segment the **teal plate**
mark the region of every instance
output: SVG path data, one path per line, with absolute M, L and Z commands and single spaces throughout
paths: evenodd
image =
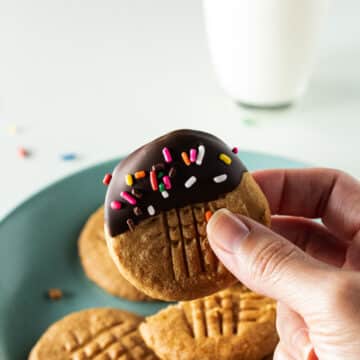
M 87 169 L 54 183 L 30 198 L 10 213 L 0 224 L 0 360 L 26 359 L 31 348 L 42 333 L 50 324 L 67 314 L 84 308 L 108 306 L 124 309 L 143 315 L 149 315 L 167 305 L 161 302 L 147 303 L 131 302 L 113 297 L 104 292 L 85 277 L 79 262 L 77 251 L 77 238 L 82 227 L 88 216 L 102 203 L 105 193 L 105 188 L 101 183 L 104 173 L 111 171 L 118 161 L 110 161 Z M 250 170 L 283 167 L 304 167 L 302 163 L 283 158 L 250 152 L 241 152 L 240 157 Z M 45 296 L 47 289 L 56 287 L 62 289 L 65 295 L 61 301 L 50 302 Z

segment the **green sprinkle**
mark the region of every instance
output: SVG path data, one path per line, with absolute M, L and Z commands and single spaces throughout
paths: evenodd
M 160 183 L 159 186 L 159 191 L 161 192 L 165 191 L 165 185 L 162 183 Z
M 163 177 L 164 176 L 164 172 L 160 171 L 157 176 L 159 179 Z
M 243 124 L 246 126 L 253 127 L 251 126 L 256 126 L 257 124 L 255 119 L 250 118 L 247 118 L 243 119 Z

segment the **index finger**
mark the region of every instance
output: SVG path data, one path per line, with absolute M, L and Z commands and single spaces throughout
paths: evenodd
M 360 183 L 356 179 L 345 173 L 334 169 L 318 168 L 311 168 L 309 169 L 279 169 L 258 171 L 253 173 L 255 179 L 263 191 L 269 202 L 272 214 L 290 215 L 311 218 L 322 218 L 323 223 L 335 234 L 340 237 L 351 240 L 360 232 Z

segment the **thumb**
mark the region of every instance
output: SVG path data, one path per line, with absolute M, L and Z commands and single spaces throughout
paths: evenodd
M 221 209 L 212 216 L 207 226 L 208 238 L 213 251 L 223 263 L 240 281 L 253 290 L 283 302 L 298 312 L 304 314 L 313 308 L 314 301 L 322 302 L 324 290 L 330 277 L 329 271 L 333 271 L 331 267 L 309 256 L 289 241 L 262 225 L 244 216 L 236 215 L 225 209 Z

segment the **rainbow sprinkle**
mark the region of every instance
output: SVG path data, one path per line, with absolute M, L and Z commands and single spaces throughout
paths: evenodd
M 126 200 L 126 201 L 132 205 L 136 205 L 137 202 L 135 198 L 128 193 L 126 192 L 121 192 L 120 195 L 122 198 Z
M 197 156 L 197 150 L 195 149 L 190 149 L 190 162 L 192 163 L 196 162 Z
M 171 169 L 169 171 L 169 176 L 170 178 L 174 178 L 176 174 L 176 169 L 175 167 L 171 167 Z
M 122 206 L 120 202 L 118 201 L 112 201 L 110 205 L 113 210 L 120 210 Z
M 134 221 L 130 218 L 126 220 L 126 222 L 128 226 L 130 231 L 134 231 L 135 229 Z
M 156 175 L 156 172 L 154 171 L 150 171 L 150 180 L 151 186 L 153 190 L 153 191 L 157 191 L 158 189 L 158 183 Z
M 166 147 L 165 146 L 162 150 L 163 155 L 165 160 L 165 162 L 169 163 L 172 162 L 172 157 L 170 152 L 168 148 Z
M 225 181 L 226 181 L 227 177 L 227 174 L 220 174 L 222 175 L 215 176 L 213 179 L 215 183 L 221 183 Z
M 226 165 L 230 165 L 232 163 L 232 159 L 227 155 L 223 153 L 222 152 L 219 156 L 219 159 L 225 163 Z
M 151 217 L 152 216 L 155 214 L 155 210 L 153 206 L 151 205 L 150 204 L 147 208 L 148 213 Z
M 182 158 L 184 162 L 187 166 L 190 166 L 191 163 L 189 158 L 186 152 L 182 152 L 181 155 Z
M 103 182 L 104 185 L 108 186 L 110 184 L 112 177 L 112 175 L 108 173 L 106 174 L 105 175 L 102 182 Z
M 134 176 L 136 180 L 137 179 L 140 179 L 145 177 L 146 176 L 146 172 L 143 170 L 135 172 Z
M 137 198 L 139 199 L 143 197 L 142 196 L 143 194 L 138 190 L 134 188 L 131 189 L 131 194 Z
M 210 222 L 209 221 L 213 213 L 209 210 L 205 212 L 205 218 L 206 222 Z
M 184 185 L 186 188 L 190 188 L 196 183 L 197 179 L 195 176 L 192 176 L 188 179 L 187 179 Z
M 128 186 L 132 186 L 133 184 L 133 178 L 131 174 L 127 174 L 126 176 L 125 174 L 125 181 Z
M 171 181 L 169 176 L 164 176 L 163 179 L 164 184 L 166 189 L 169 190 L 170 190 L 172 186 L 171 185 Z
M 196 164 L 200 166 L 200 164 L 201 166 L 204 158 L 205 152 L 205 147 L 204 145 L 200 145 L 198 148 L 198 153 L 196 161 Z

